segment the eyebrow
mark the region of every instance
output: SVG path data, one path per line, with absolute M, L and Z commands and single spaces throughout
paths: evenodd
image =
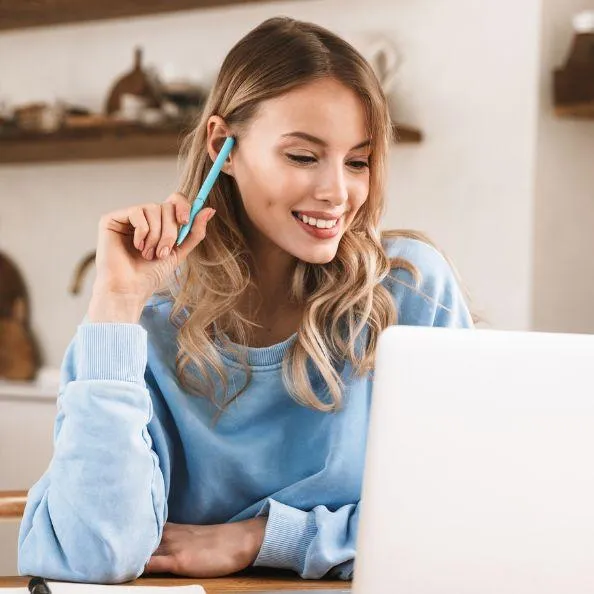
M 319 145 L 323 147 L 327 147 L 329 145 L 325 141 L 319 138 L 307 133 L 299 131 L 295 131 L 287 134 L 283 134 L 282 137 L 293 137 L 302 139 Z M 362 148 L 371 145 L 371 140 L 366 140 L 351 148 L 350 150 L 354 150 Z

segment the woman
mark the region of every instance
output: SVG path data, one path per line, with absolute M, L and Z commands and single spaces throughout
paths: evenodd
M 409 233 L 379 234 L 391 123 L 385 98 L 369 65 L 349 44 L 319 26 L 283 18 L 267 20 L 237 43 L 226 58 L 199 123 L 188 142 L 185 171 L 179 192 L 160 204 L 137 206 L 102 217 L 99 228 L 97 274 L 89 310 L 64 358 L 54 455 L 48 471 L 30 491 L 19 540 L 19 572 L 72 581 L 122 582 L 149 571 L 200 577 L 227 575 L 252 565 L 292 569 L 305 578 L 352 577 L 374 356 L 379 332 L 393 323 L 467 328 L 473 324 L 452 268 L 432 246 Z M 227 136 L 237 140 L 205 207 L 180 247 L 174 245 L 179 226 L 188 220 L 190 203 Z

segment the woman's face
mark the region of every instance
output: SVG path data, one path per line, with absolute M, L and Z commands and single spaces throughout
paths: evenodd
M 296 258 L 311 263 L 328 263 L 335 257 L 340 239 L 367 198 L 369 190 L 369 157 L 370 145 L 366 130 L 366 118 L 363 104 L 352 90 L 333 79 L 324 79 L 294 90 L 282 96 L 263 102 L 245 134 L 240 137 L 227 171 L 235 177 L 249 222 L 247 232 L 248 241 L 259 249 L 272 249 L 276 246 Z

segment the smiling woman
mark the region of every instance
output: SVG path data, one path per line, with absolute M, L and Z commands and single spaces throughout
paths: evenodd
M 225 137 L 232 134 L 238 143 L 223 170 L 226 174 L 208 202 L 219 213 L 210 226 L 213 230 L 188 258 L 187 276 L 175 298 L 174 315 L 191 307 L 194 321 L 180 324 L 180 342 L 183 353 L 179 363 L 180 376 L 188 388 L 202 394 L 215 394 L 214 378 L 208 367 L 216 369 L 224 385 L 227 381 L 214 345 L 213 318 L 229 348 L 237 344 L 264 347 L 299 333 L 286 358 L 285 381 L 292 395 L 300 402 L 324 411 L 339 408 L 343 385 L 332 362 L 346 358 L 360 374 L 371 368 L 377 334 L 396 319 L 393 301 L 381 281 L 390 270 L 390 261 L 380 241 L 378 226 L 384 206 L 385 163 L 393 132 L 386 100 L 371 67 L 352 46 L 321 28 L 285 19 L 274 19 L 260 26 L 238 43 L 226 57 L 200 123 L 186 143 L 186 172 L 179 191 L 193 197 Z M 332 402 L 322 402 L 308 384 L 306 370 L 307 363 L 312 360 L 328 387 Z M 356 354 L 355 344 L 365 330 L 369 346 Z M 191 361 L 202 373 L 186 376 L 183 371 Z M 242 287 L 235 295 L 218 290 L 223 287 Z M 256 50 L 259 60 L 247 60 Z
M 146 570 L 202 577 L 231 574 L 251 565 L 290 569 L 305 578 L 336 577 L 349 580 L 353 574 L 366 437 L 373 381 L 373 362 L 379 333 L 391 324 L 468 327 L 473 323 L 454 273 L 443 256 L 418 234 L 403 231 L 381 234 L 387 154 L 393 134 L 386 101 L 372 68 L 353 47 L 329 31 L 311 23 L 276 17 L 261 24 L 237 43 L 225 59 L 202 116 L 186 143 L 180 189 L 161 204 L 142 204 L 103 216 L 99 225 L 96 278 L 88 313 L 64 357 L 54 457 L 48 470 L 30 492 L 19 538 L 19 571 L 69 581 L 119 582 L 131 579 Z M 228 136 L 236 142 L 207 201 L 181 246 L 174 245 L 179 226 L 187 222 L 191 203 Z

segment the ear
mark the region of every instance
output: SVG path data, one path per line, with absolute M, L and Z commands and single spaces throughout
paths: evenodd
M 223 145 L 226 138 L 233 135 L 221 116 L 212 115 L 207 122 L 207 148 L 210 158 L 214 162 Z M 233 176 L 233 150 L 222 167 L 222 171 L 227 174 Z

